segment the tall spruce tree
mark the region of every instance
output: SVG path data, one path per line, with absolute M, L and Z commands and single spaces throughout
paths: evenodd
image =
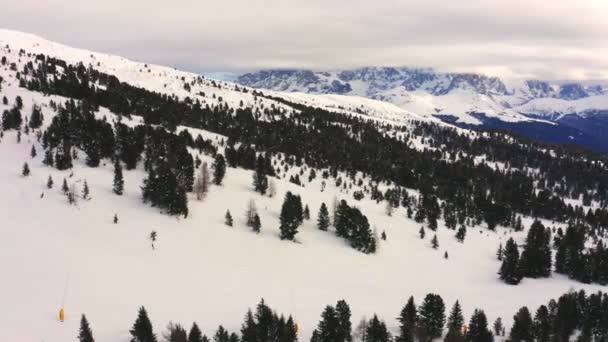
M 437 249 L 439 247 L 438 238 L 437 240 L 437 236 L 435 233 L 431 241 L 431 245 L 433 249 Z
M 153 331 L 152 325 L 148 317 L 148 315 L 143 305 L 139 310 L 137 318 L 130 332 L 133 337 L 130 342 L 157 342 L 157 338 Z
M 533 341 L 533 323 L 531 315 L 527 307 L 524 306 L 515 314 L 512 328 L 510 333 L 511 341 L 516 342 L 527 341 Z
M 549 342 L 551 337 L 551 318 L 547 306 L 541 305 L 536 312 L 534 317 L 533 326 L 534 337 L 537 342 Z M 608 301 L 606 303 L 608 306 Z M 605 321 L 608 323 L 608 320 Z
M 457 240 L 457 241 L 462 243 L 465 239 L 466 235 L 466 227 L 463 225 L 461 225 L 458 229 L 455 236 Z
M 319 211 L 317 223 L 318 229 L 323 231 L 327 231 L 329 227 L 330 223 L 329 213 L 326 204 L 322 201 Z
M 454 303 L 454 304 L 451 310 L 450 314 L 448 318 L 447 325 L 448 331 L 450 330 L 461 331 L 464 323 L 464 318 L 463 316 L 461 307 L 458 300 Z
M 82 198 L 86 200 L 89 199 L 90 191 L 87 181 L 85 179 L 82 192 Z
M 88 321 L 84 313 L 81 317 L 79 333 L 78 338 L 79 342 L 94 342 L 93 334 Z
M 259 234 L 261 230 L 261 221 L 259 215 L 256 213 L 254 216 L 252 224 L 252 229 L 254 232 Z
M 180 324 L 176 324 L 171 322 L 170 321 L 167 327 L 167 332 L 164 333 L 163 336 L 166 342 L 188 342 L 188 335 L 186 331 Z
M 189 332 L 187 341 L 190 342 L 203 342 L 203 337 L 202 333 L 200 329 L 196 323 L 193 323 L 193 324 Z
M 259 155 L 256 161 L 253 179 L 254 190 L 262 195 L 266 193 L 268 186 L 268 179 L 266 175 L 266 162 L 263 156 Z
M 519 261 L 519 253 L 518 248 L 513 239 L 511 237 L 507 242 L 504 250 L 502 264 L 499 271 L 500 279 L 504 281 L 505 283 L 513 285 L 517 285 L 521 280 L 521 275 Z
M 299 196 L 295 195 L 288 191 L 285 196 L 280 215 L 280 238 L 283 240 L 289 240 L 293 241 L 298 231 L 297 229 L 302 222 L 302 209 L 301 200 Z
M 399 316 L 397 319 L 400 323 L 399 331 L 400 335 L 396 338 L 398 342 L 413 342 L 415 329 L 418 318 L 417 310 L 414 299 L 411 295 L 407 302 L 401 311 Z
M 113 189 L 113 193 L 117 195 L 123 195 L 124 191 L 124 182 L 122 170 L 122 166 L 121 166 L 119 158 L 114 158 L 114 168 Z
M 341 341 L 339 338 L 339 322 L 336 311 L 334 307 L 327 305 L 323 312 L 322 311 L 321 320 L 318 324 L 316 332 L 315 342 L 336 342 Z
M 226 171 L 226 163 L 223 155 L 221 154 L 216 154 L 214 162 L 212 166 L 213 168 L 213 183 L 216 185 L 221 185 L 223 181 Z
M 217 330 L 213 338 L 213 341 L 216 342 L 230 342 L 230 335 L 228 331 L 221 325 L 220 325 Z
M 471 317 L 466 337 L 467 342 L 493 342 L 494 338 L 492 332 L 488 328 L 488 323 L 487 318 L 483 310 L 476 309 Z
M 233 219 L 231 214 L 229 210 L 227 210 L 225 216 L 225 224 L 230 227 L 234 226 L 233 225 Z
M 245 316 L 245 320 L 241 327 L 241 342 L 257 342 L 257 329 L 255 320 L 252 311 L 248 310 Z
M 352 332 L 351 315 L 351 311 L 349 306 L 345 300 L 339 300 L 336 305 L 336 311 L 338 322 L 338 342 L 352 342 Z
M 437 338 L 441 336 L 445 321 L 445 306 L 443 300 L 440 295 L 429 293 L 425 298 L 419 309 L 419 317 L 418 322 L 426 331 L 428 335 L 433 338 Z
M 30 169 L 28 164 L 27 162 L 23 164 L 22 171 L 22 176 L 26 177 L 30 175 Z
M 529 277 L 534 278 L 547 277 L 551 274 L 552 256 L 550 244 L 550 232 L 540 221 L 536 220 L 531 226 L 528 233 L 525 246 L 520 258 L 520 268 L 523 277 Z
M 377 315 L 374 314 L 373 318 L 369 322 L 365 334 L 365 342 L 391 342 L 391 336 L 386 327 L 386 324 L 378 319 Z

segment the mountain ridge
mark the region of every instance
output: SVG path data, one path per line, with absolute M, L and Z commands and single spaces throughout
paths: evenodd
M 545 129 L 555 133 L 547 134 L 538 133 L 546 137 L 545 141 L 554 143 L 567 141 L 604 152 L 608 149 L 602 142 L 608 139 L 604 117 L 608 107 L 608 87 L 600 82 L 589 84 L 568 81 L 558 83 L 539 80 L 503 80 L 497 77 L 474 73 L 459 73 L 437 72 L 430 68 L 388 67 L 364 67 L 362 68 L 332 71 L 292 70 L 265 70 L 239 75 L 234 82 L 255 88 L 318 94 L 336 94 L 362 96 L 391 103 L 410 112 L 437 117 L 445 121 L 466 127 L 477 126 L 496 128 L 496 120 L 516 128 L 518 122 L 536 125 L 539 130 Z M 561 129 L 557 130 L 548 123 L 557 124 Z

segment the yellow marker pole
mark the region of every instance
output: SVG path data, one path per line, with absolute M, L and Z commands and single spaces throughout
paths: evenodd
M 60 322 L 64 322 L 65 314 L 64 315 L 64 310 L 62 307 L 59 312 L 59 318 Z

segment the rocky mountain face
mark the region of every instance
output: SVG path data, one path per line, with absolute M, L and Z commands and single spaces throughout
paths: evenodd
M 487 126 L 515 131 L 553 143 L 572 143 L 602 151 L 608 150 L 607 120 L 608 106 L 608 87 L 603 84 L 587 84 L 572 82 L 558 84 L 540 80 L 511 81 L 476 73 L 452 73 L 438 72 L 432 69 L 401 67 L 366 67 L 350 70 L 324 71 L 300 70 L 267 70 L 243 74 L 236 79 L 237 83 L 256 88 L 317 94 L 336 94 L 361 96 L 392 103 L 410 112 L 422 115 L 431 115 L 462 126 Z M 522 125 L 527 129 L 520 129 Z

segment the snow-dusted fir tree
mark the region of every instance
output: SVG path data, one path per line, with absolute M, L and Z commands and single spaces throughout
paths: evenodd
M 328 211 L 327 207 L 324 202 L 322 202 L 320 207 L 318 216 L 317 225 L 319 230 L 326 231 L 328 230 L 330 224 L 330 220 Z
M 116 157 L 114 160 L 114 168 L 113 189 L 113 193 L 120 196 L 124 193 L 124 182 L 122 168 L 119 158 Z
M 225 176 L 226 170 L 226 163 L 223 155 L 221 154 L 217 154 L 214 161 L 213 165 L 213 183 L 216 185 L 221 185 Z
M 79 342 L 93 342 L 95 341 L 88 321 L 84 313 L 81 317 L 78 339 Z
M 210 184 L 210 176 L 207 164 L 208 163 L 204 162 L 202 164 L 194 185 L 194 191 L 196 195 L 197 200 L 202 201 L 205 197 L 209 190 Z
M 250 200 L 247 207 L 245 217 L 246 221 L 246 225 L 250 227 L 253 227 L 255 219 L 255 216 L 258 215 L 257 210 L 257 208 L 254 200 L 250 198 Z

